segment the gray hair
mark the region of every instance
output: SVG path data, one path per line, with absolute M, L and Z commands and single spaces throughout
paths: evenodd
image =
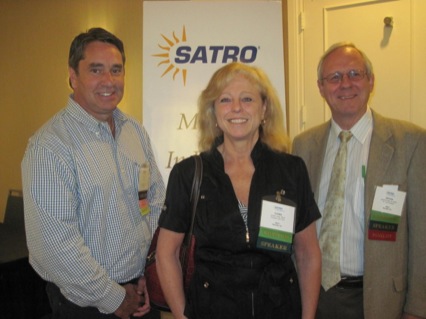
M 356 46 L 354 43 L 346 41 L 342 42 L 340 42 L 336 43 L 329 47 L 327 51 L 326 50 L 320 59 L 317 68 L 317 77 L 318 81 L 322 81 L 323 64 L 325 60 L 331 53 L 340 48 L 349 47 L 355 49 L 362 57 L 364 61 L 367 76 L 369 79 L 373 73 L 374 75 L 372 64 L 370 60 L 364 52 L 358 48 Z

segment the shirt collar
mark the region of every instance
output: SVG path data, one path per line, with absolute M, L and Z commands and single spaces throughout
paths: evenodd
M 366 140 L 370 131 L 372 130 L 373 126 L 373 122 L 371 109 L 368 106 L 365 113 L 355 125 L 350 130 L 356 140 L 363 144 Z M 333 138 L 337 139 L 339 134 L 342 130 L 336 122 L 332 118 L 331 123 L 331 128 L 330 133 L 333 137 Z
M 98 132 L 100 127 L 107 124 L 100 121 L 91 115 L 80 106 L 74 99 L 72 93 L 69 97 L 67 105 L 67 112 L 86 127 L 90 130 L 94 132 Z M 121 128 L 127 120 L 127 118 L 122 111 L 116 108 L 113 113 L 113 117 L 115 122 L 116 134 L 121 130 Z

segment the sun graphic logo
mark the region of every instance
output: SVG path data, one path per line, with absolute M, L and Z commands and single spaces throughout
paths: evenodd
M 208 64 L 224 64 L 237 61 L 245 63 L 255 63 L 260 47 L 252 45 L 240 46 L 232 44 L 230 45 L 204 45 L 192 46 L 187 44 L 187 39 L 185 26 L 183 26 L 181 37 L 176 36 L 174 31 L 172 39 L 161 34 L 162 38 L 166 41 L 166 45 L 157 45 L 165 52 L 151 55 L 161 59 L 157 66 L 167 65 L 161 77 L 169 73 L 171 74 L 174 81 L 177 77 L 181 73 L 184 86 L 186 85 L 187 77 L 187 70 L 184 66 L 188 65 L 193 66 L 197 64 L 207 65 Z
M 163 45 L 158 44 L 159 47 L 166 52 L 162 53 L 155 54 L 151 55 L 162 59 L 157 66 L 165 65 L 167 66 L 165 70 L 161 76 L 162 77 L 172 71 L 172 77 L 174 81 L 181 72 L 184 86 L 186 85 L 187 69 L 176 66 L 172 60 L 170 54 L 173 48 L 177 45 L 181 43 L 185 43 L 187 41 L 186 34 L 185 25 L 183 27 L 181 38 L 177 37 L 173 31 L 173 39 L 170 39 L 162 34 L 161 35 L 167 44 Z

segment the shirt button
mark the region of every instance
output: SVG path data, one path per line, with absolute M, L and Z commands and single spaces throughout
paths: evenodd
M 207 288 L 205 289 L 209 288 L 209 284 L 210 283 L 206 282 L 203 284 L 204 288 Z

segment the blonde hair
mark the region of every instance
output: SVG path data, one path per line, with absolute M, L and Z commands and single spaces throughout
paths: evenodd
M 211 78 L 207 86 L 202 92 L 198 100 L 198 112 L 197 121 L 199 132 L 199 139 L 198 143 L 200 151 L 210 151 L 212 148 L 217 138 L 224 134 L 216 125 L 217 121 L 215 116 L 214 103 L 227 85 L 238 75 L 242 75 L 249 81 L 258 88 L 262 99 L 266 106 L 264 118 L 259 132 L 260 140 L 273 150 L 283 152 L 289 151 L 289 138 L 285 130 L 284 125 L 283 114 L 278 96 L 267 75 L 260 68 L 237 62 L 233 62 L 224 66 L 216 71 Z

